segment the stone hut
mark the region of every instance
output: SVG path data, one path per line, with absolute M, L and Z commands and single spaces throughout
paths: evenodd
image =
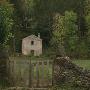
M 31 35 L 29 36 L 24 38 L 22 41 L 22 54 L 25 55 L 31 55 L 38 56 L 42 54 L 42 39 L 40 38 L 40 34 L 37 35 L 39 36 Z

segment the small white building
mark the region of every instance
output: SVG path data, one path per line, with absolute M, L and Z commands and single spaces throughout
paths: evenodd
M 42 54 L 42 39 L 40 38 L 40 34 L 37 35 L 39 36 L 31 35 L 29 36 L 24 38 L 22 41 L 22 54 L 25 55 L 31 55 L 38 56 Z

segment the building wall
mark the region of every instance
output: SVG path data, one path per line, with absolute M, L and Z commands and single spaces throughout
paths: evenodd
M 32 50 L 34 50 L 34 56 L 38 56 L 42 54 L 42 40 L 33 39 L 27 38 L 25 39 L 23 39 L 22 42 L 22 51 L 23 55 L 30 55 Z M 34 45 L 31 45 L 31 41 L 34 41 Z

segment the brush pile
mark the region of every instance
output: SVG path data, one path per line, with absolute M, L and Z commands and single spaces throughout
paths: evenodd
M 72 86 L 80 87 L 87 88 L 87 90 L 89 90 L 90 88 L 90 71 L 88 70 L 86 70 L 72 63 L 68 57 L 57 57 L 54 61 L 54 69 L 53 67 L 54 71 L 53 77 L 54 81 L 54 84 L 59 85 L 64 84 L 68 84 Z

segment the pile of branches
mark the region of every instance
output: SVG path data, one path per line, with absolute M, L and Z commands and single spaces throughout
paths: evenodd
M 89 90 L 90 88 L 90 71 L 88 70 L 86 70 L 78 66 L 71 62 L 71 60 L 67 57 L 57 57 L 54 61 L 54 71 L 53 76 L 54 84 L 59 85 L 64 84 L 68 84 L 75 87 L 82 87 L 87 89 L 85 90 Z

